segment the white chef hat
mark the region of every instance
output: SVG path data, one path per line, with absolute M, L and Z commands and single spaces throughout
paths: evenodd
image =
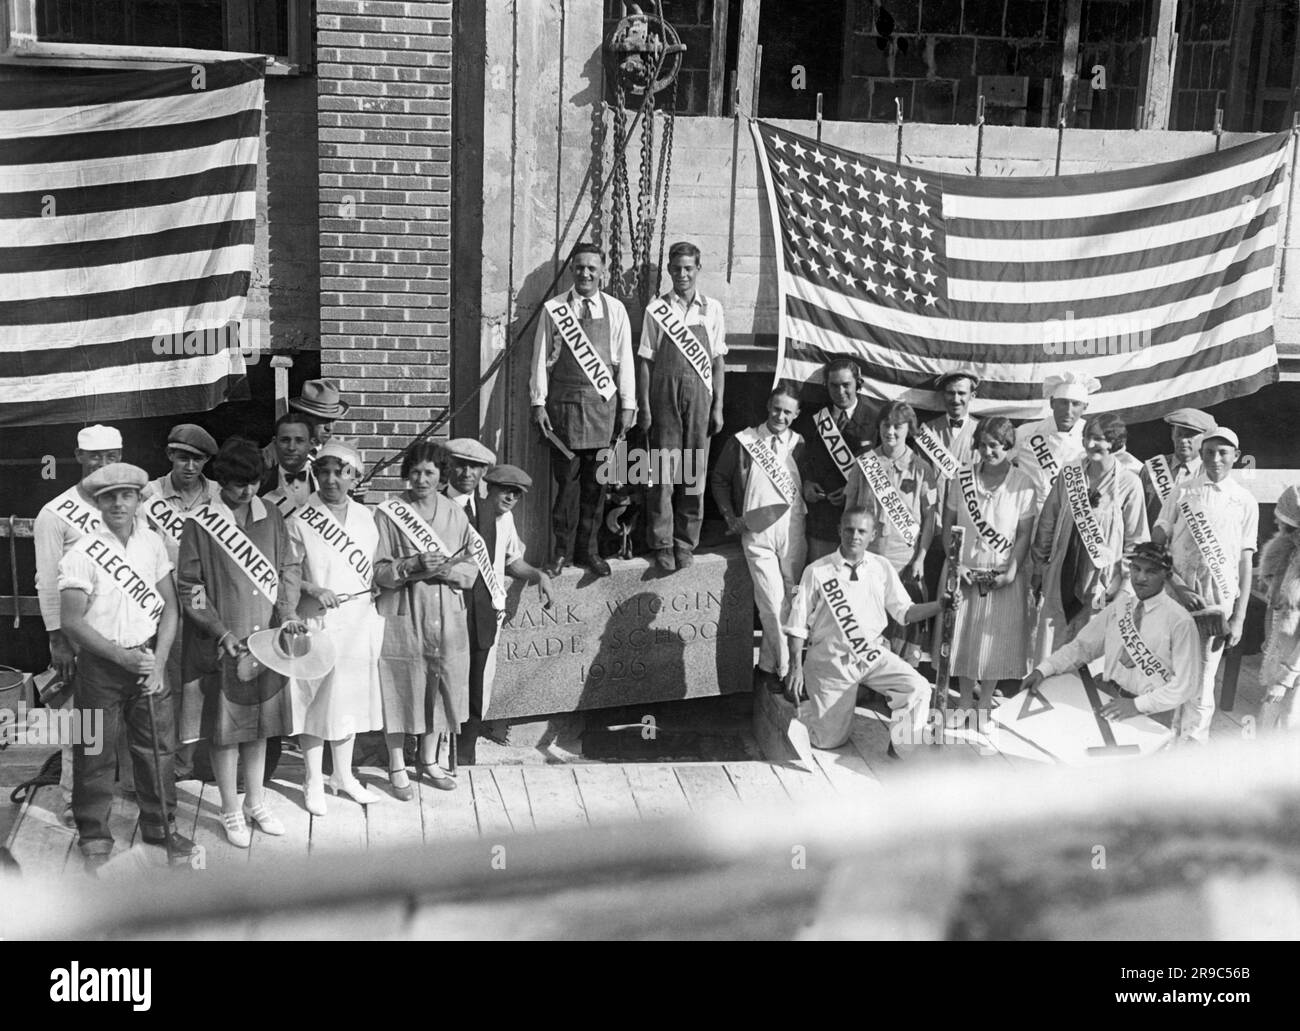
M 1063 374 L 1054 374 L 1047 377 L 1043 386 L 1044 397 L 1049 401 L 1058 398 L 1065 398 L 1069 400 L 1086 402 L 1090 394 L 1100 390 L 1101 382 L 1090 374 L 1068 371 Z

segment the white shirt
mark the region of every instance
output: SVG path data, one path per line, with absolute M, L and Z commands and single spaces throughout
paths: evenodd
M 524 557 L 525 547 L 517 532 L 512 512 L 505 512 L 496 518 L 496 545 L 493 558 L 495 571 L 499 582 L 504 586 L 506 585 L 505 570 L 507 566 Z
M 764 507 L 787 504 L 786 500 L 768 475 L 751 460 L 750 472 L 746 483 L 743 503 L 745 512 Z M 801 477 L 793 456 L 794 447 L 803 440 L 801 435 L 788 428 L 780 434 L 775 448 L 776 462 L 787 470 L 795 485 L 795 499 L 787 515 L 802 516 L 806 510 L 801 491 Z M 756 447 L 771 449 L 774 435 L 765 423 L 751 429 L 756 437 Z
M 882 556 L 866 552 L 856 570 L 858 580 L 851 579 L 851 565 L 838 550 L 816 560 L 805 568 L 798 588 L 792 599 L 785 631 L 790 636 L 810 639 L 811 647 L 828 646 L 835 657 L 846 662 L 852 661 L 853 656 L 830 609 L 825 602 L 816 580 L 829 575 L 836 575 L 862 624 L 862 632 L 869 640 L 876 640 L 884 633 L 889 615 L 901 624 L 913 603 L 893 566 Z
M 67 552 L 88 531 L 79 529 L 57 514 L 60 503 L 72 498 L 90 512 L 97 528 L 100 524 L 98 508 L 93 498 L 88 500 L 81 494 L 78 486 L 72 486 L 41 508 L 34 522 L 33 530 L 36 564 L 36 586 L 40 609 L 47 633 L 61 629 L 59 587 L 59 562 Z
M 1164 504 L 1156 524 L 1166 533 L 1175 571 L 1182 580 L 1212 606 L 1229 609 L 1239 594 L 1238 567 L 1242 552 L 1252 552 L 1257 549 L 1258 527 L 1258 504 L 1248 491 L 1229 476 L 1217 483 L 1209 480 L 1203 473 L 1175 484 Z M 1222 597 L 1208 566 L 1187 525 L 1178 504 L 1186 496 L 1193 507 L 1205 512 L 1211 527 L 1225 554 L 1227 579 L 1233 586 L 1229 597 Z
M 693 299 L 688 303 L 673 290 L 662 296 L 668 300 L 685 326 L 700 325 L 704 327 L 711 357 L 716 358 L 727 354 L 727 349 L 722 305 L 715 299 L 709 298 L 697 291 Z M 652 361 L 656 358 L 662 334 L 656 321 L 647 315 L 643 321 L 638 356 Z
M 194 500 L 187 504 L 172 480 L 172 475 L 170 473 L 149 482 L 141 492 L 141 501 L 140 512 L 146 515 L 144 502 L 154 497 L 163 497 L 174 509 L 182 514 L 195 511 L 208 502 L 215 501 L 219 498 L 220 487 L 217 483 L 200 474 L 199 481 L 200 489 Z M 173 567 L 178 563 L 179 539 L 163 528 L 150 525 L 161 536 Z
M 1035 452 L 1035 448 L 1045 448 L 1056 461 L 1056 473 L 1069 462 L 1087 454 L 1082 439 L 1084 420 L 1079 418 L 1067 433 L 1058 431 L 1055 418 L 1049 414 L 1047 418 L 1020 426 L 1017 430 L 1015 447 L 1011 456 L 1012 461 L 1029 476 L 1034 485 L 1036 505 L 1041 508 L 1056 478 L 1043 469 Z
M 161 537 L 138 519 L 124 547 L 118 537 L 106 527 L 80 538 L 58 563 L 58 590 L 82 590 L 90 600 L 84 617 L 89 626 L 109 641 L 126 648 L 133 648 L 145 643 L 155 635 L 158 624 L 120 589 L 114 584 L 128 582 L 126 577 L 117 578 L 94 561 L 85 550 L 97 540 L 108 541 L 116 552 L 125 554 L 126 563 L 147 586 L 156 590 L 157 584 L 169 576 L 173 567 Z
M 936 504 L 937 488 L 933 468 L 908 447 L 899 456 L 892 459 L 886 456 L 881 448 L 875 447 L 869 451 L 878 461 L 888 480 L 898 491 L 916 524 L 916 534 L 919 542 L 923 518 Z M 876 517 L 877 535 L 868 547 L 874 553 L 884 555 L 897 567 L 912 561 L 915 549 L 906 544 L 900 532 L 886 513 L 866 479 L 859 463 L 855 461 L 846 482 L 845 509 L 866 506 Z
M 581 316 L 583 300 L 591 300 L 591 319 L 598 321 L 603 318 L 601 299 L 605 302 L 609 315 L 609 343 L 620 408 L 636 410 L 635 364 L 632 347 L 630 323 L 626 310 L 621 301 L 603 292 L 585 299 L 572 287 L 563 298 L 577 316 Z M 539 317 L 535 341 L 530 384 L 531 405 L 545 405 L 548 396 L 549 372 L 559 357 L 561 349 L 568 346 L 554 332 L 554 323 L 545 309 Z
M 1139 635 L 1173 677 L 1167 682 L 1157 675 L 1145 675 L 1128 657 L 1119 629 L 1119 620 L 1136 599 L 1132 594 L 1122 593 L 1083 627 L 1075 639 L 1055 652 L 1036 668 L 1046 676 L 1072 671 L 1104 655 L 1104 677 L 1136 696 L 1135 705 L 1139 712 L 1150 714 L 1172 710 L 1192 696 L 1199 687 L 1201 676 L 1200 638 L 1193 617 L 1172 598 L 1163 592 L 1140 603 L 1142 611 Z

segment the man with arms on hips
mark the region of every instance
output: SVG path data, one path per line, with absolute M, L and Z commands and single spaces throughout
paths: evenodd
M 82 481 L 94 471 L 106 465 L 121 462 L 123 438 L 116 428 L 96 424 L 79 431 L 74 455 L 80 468 L 80 481 L 57 496 L 38 511 L 33 530 L 36 565 L 36 586 L 40 610 L 47 632 L 52 665 L 65 685 L 72 686 L 76 662 L 74 648 L 62 629 L 58 566 L 68 549 L 86 534 L 98 532 L 102 525 L 100 513 L 93 496 L 86 492 Z M 66 807 L 72 803 L 74 750 L 70 744 L 62 746 L 62 768 L 60 785 Z M 66 710 L 73 705 L 73 691 L 64 690 L 59 707 Z M 65 822 L 71 822 L 71 810 L 65 813 Z
M 290 411 L 277 419 L 272 443 L 276 454 L 276 462 L 263 479 L 259 489 L 259 495 L 274 503 L 285 518 L 304 505 L 319 487 L 310 464 L 314 451 L 311 439 L 313 428 L 310 418 L 300 413 Z
M 1105 718 L 1123 721 L 1139 714 L 1152 715 L 1176 709 L 1198 690 L 1201 677 L 1201 643 L 1193 620 L 1183 607 L 1164 591 L 1172 564 L 1168 551 L 1159 545 L 1143 541 L 1129 550 L 1131 594 L 1124 592 L 1117 596 L 1068 643 L 1039 663 L 1022 684 L 1022 690 L 1032 690 L 1053 676 L 1071 673 L 1099 658 L 1104 658 L 1103 679 L 1119 690 L 1100 712 Z
M 680 456 L 667 479 L 680 482 L 655 483 L 647 489 L 648 543 L 660 572 L 690 567 L 701 529 L 710 437 L 721 431 L 723 424 L 725 328 L 721 303 L 697 291 L 696 282 L 701 267 L 699 247 L 685 241 L 670 246 L 668 271 L 673 285 L 670 292 L 652 300 L 645 312 L 638 355 L 638 425 L 646 434 L 650 450 Z M 694 469 L 696 482 L 684 483 L 686 469 Z M 685 461 L 686 452 L 693 452 L 693 462 Z
M 146 843 L 167 846 L 170 857 L 187 857 L 197 850 L 193 842 L 175 831 L 175 787 L 172 762 L 174 720 L 164 667 L 177 629 L 178 609 L 170 562 L 161 538 L 136 517 L 141 493 L 149 478 L 142 468 L 115 462 L 95 470 L 81 483 L 86 493 L 94 498 L 103 525 L 80 538 L 58 563 L 61 620 L 65 634 L 78 651 L 75 703 L 83 710 L 101 710 L 104 715 L 104 739 L 94 755 L 81 742 L 74 746 L 73 810 L 87 867 L 92 872 L 109 859 L 114 843 L 109 823 L 112 806 L 112 784 L 119 732 L 127 733 L 141 815 L 141 836 Z
M 858 683 L 887 696 L 892 714 L 890 751 L 901 757 L 922 741 L 932 687 L 882 640 L 888 615 L 901 625 L 931 618 L 941 612 L 943 601 L 913 604 L 889 560 L 866 549 L 877 528 L 870 510 L 851 507 L 841 517 L 841 548 L 807 565 L 791 604 L 787 626 L 790 666 L 785 683 L 786 698 L 797 706 L 813 747 L 831 749 L 844 744 L 850 737 Z
M 592 243 L 575 246 L 570 262 L 574 284 L 568 292 L 547 302 L 537 330 L 530 386 L 533 420 L 544 433 L 551 433 L 573 453 L 570 458 L 552 444 L 551 469 L 557 487 L 552 509 L 553 549 L 548 573 L 557 576 L 570 561 L 586 567 L 597 576 L 608 576 L 611 569 L 597 548 L 597 528 L 604 511 L 605 485 L 598 477 L 599 453 L 635 425 L 637 400 L 630 323 L 622 302 L 599 289 L 604 273 L 604 253 Z
M 1092 376 L 1071 371 L 1061 375 L 1049 375 L 1044 382 L 1044 395 L 1052 411 L 1048 417 L 1017 427 L 1015 448 L 1011 457 L 1012 462 L 1029 476 L 1034 485 L 1036 508 L 1041 508 L 1064 465 L 1085 455 L 1086 450 L 1082 442 L 1083 416 L 1088 407 L 1089 395 L 1100 389 L 1100 382 Z
M 1159 517 L 1163 505 L 1175 486 L 1193 478 L 1201 472 L 1201 461 L 1199 453 L 1202 435 L 1215 427 L 1215 419 L 1207 413 L 1194 408 L 1181 408 L 1167 414 L 1163 420 L 1171 429 L 1172 452 L 1155 456 L 1144 464 L 1139 475 L 1144 490 L 1149 524 L 1153 526 Z
M 1252 559 L 1258 540 L 1258 504 L 1250 493 L 1230 477 L 1231 469 L 1239 454 L 1239 439 L 1232 429 L 1216 426 L 1201 437 L 1201 473 L 1174 486 L 1152 531 L 1152 541 L 1170 548 L 1174 568 L 1169 590 L 1194 617 L 1201 637 L 1201 682 L 1179 712 L 1179 740 L 1206 743 L 1214 710 L 1215 678 L 1226 647 L 1234 647 L 1242 637 L 1253 576 Z
M 800 410 L 794 388 L 783 384 L 772 391 L 767 401 L 768 417 L 764 424 L 742 431 L 725 444 L 711 480 L 712 493 L 731 533 L 739 534 L 753 584 L 754 597 L 762 627 L 762 640 L 755 675 L 755 685 L 777 691 L 788 669 L 788 649 L 781 621 L 788 615 L 789 598 L 798 584 L 805 563 L 804 508 L 798 467 L 804 445 L 802 438 L 790 428 Z

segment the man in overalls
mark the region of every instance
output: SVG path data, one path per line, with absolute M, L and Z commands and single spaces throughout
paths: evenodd
M 553 552 L 547 572 L 556 577 L 570 562 L 586 567 L 597 576 L 609 576 L 609 565 L 598 553 L 596 530 L 603 511 L 606 485 L 598 475 L 601 451 L 608 448 L 616 435 L 622 437 L 636 420 L 635 372 L 629 318 L 621 301 L 599 290 L 604 272 L 604 253 L 592 243 L 579 243 L 570 259 L 574 285 L 568 292 L 547 302 L 536 334 L 530 390 L 534 422 L 548 438 L 552 437 L 573 453 L 570 458 L 552 440 L 551 469 L 557 487 L 552 509 Z
M 672 291 L 652 301 L 646 310 L 638 353 L 640 359 L 638 424 L 647 434 L 655 480 L 648 490 L 648 541 L 658 568 L 665 573 L 690 566 L 700 536 L 710 437 L 723 427 L 724 359 L 727 349 L 721 303 L 696 291 L 696 281 L 700 267 L 700 249 L 693 244 L 679 241 L 670 247 L 668 269 L 673 285 Z

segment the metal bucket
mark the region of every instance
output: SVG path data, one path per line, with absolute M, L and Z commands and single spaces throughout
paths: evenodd
M 11 667 L 0 665 L 0 708 L 16 709 L 19 703 L 25 700 L 25 693 L 24 689 L 27 679 L 27 674 Z

